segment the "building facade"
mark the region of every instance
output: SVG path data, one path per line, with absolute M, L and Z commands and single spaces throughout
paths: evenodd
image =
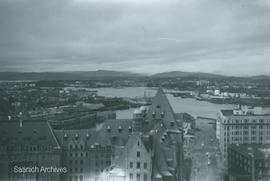
M 242 144 L 240 145 L 229 145 L 228 148 L 228 168 L 230 181 L 266 181 L 270 180 L 270 145 L 247 144 Z
M 163 181 L 183 181 L 184 170 L 183 131 L 184 133 L 181 119 L 177 118 L 163 90 L 159 89 L 150 107 L 142 107 L 134 112 L 133 119 L 109 119 L 99 125 L 95 128 L 89 128 L 53 130 L 47 121 L 26 121 L 12 120 L 0 122 L 0 180 L 8 181 L 11 180 L 38 180 L 88 181 Z M 28 174 L 14 173 L 13 169 L 16 165 L 28 167 L 41 166 L 51 166 L 59 168 L 65 168 L 67 172 L 59 173 L 41 174 L 37 172 Z
M 222 154 L 224 159 L 227 160 L 227 153 L 228 145 L 233 144 L 270 144 L 270 114 L 268 109 L 258 108 L 240 107 L 242 108 L 230 110 L 221 110 L 218 114 L 216 126 L 216 136 L 219 141 L 220 146 L 220 150 Z
M 64 167 L 63 169 L 61 162 L 62 158 L 62 152 L 61 147 L 58 141 L 55 136 L 51 127 L 46 121 L 22 121 L 17 120 L 13 121 L 1 121 L 0 124 L 0 180 L 7 181 L 15 180 L 26 181 L 32 180 L 45 181 L 60 181 L 63 176 L 67 171 Z

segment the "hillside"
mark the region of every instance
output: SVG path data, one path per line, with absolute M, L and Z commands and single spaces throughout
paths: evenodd
M 169 72 L 165 72 L 152 75 L 153 78 L 197 78 L 208 79 L 219 78 L 226 77 L 226 76 L 215 74 L 208 73 L 196 72 L 188 72 L 176 71 L 173 71 Z
M 62 72 L 0 72 L 0 80 L 82 80 L 101 79 L 124 78 L 130 78 L 139 77 L 142 75 L 133 73 L 116 71 L 102 70 L 99 70 L 95 71 L 90 71 Z

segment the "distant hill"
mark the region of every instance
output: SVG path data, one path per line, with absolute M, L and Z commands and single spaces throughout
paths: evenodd
M 142 78 L 146 77 L 151 78 L 184 78 L 207 79 L 216 79 L 245 80 L 249 80 L 258 81 L 256 80 L 265 81 L 270 81 L 270 76 L 266 75 L 251 76 L 243 77 L 235 77 L 216 74 L 197 72 L 191 72 L 175 71 L 159 73 L 149 76 L 142 74 L 121 71 L 101 70 L 95 71 L 78 71 L 56 72 L 0 72 L 0 80 L 86 80 L 109 79 L 115 79 L 138 78 Z
M 100 79 L 124 78 L 133 78 L 142 76 L 141 74 L 137 74 L 128 72 L 115 71 L 103 70 L 98 70 L 96 71 L 77 71 L 71 72 L 73 71 L 67 72 L 0 72 L 0 80 L 83 80 Z
M 256 76 L 255 76 L 247 77 L 254 80 L 270 80 L 270 76 L 266 75 L 258 75 Z
M 219 78 L 226 77 L 226 76 L 215 74 L 208 73 L 196 72 L 190 72 L 174 71 L 170 71 L 172 72 L 168 72 L 158 73 L 151 76 L 154 78 L 199 78 L 208 79 Z

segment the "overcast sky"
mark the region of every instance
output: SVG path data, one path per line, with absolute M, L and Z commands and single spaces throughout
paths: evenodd
M 0 71 L 69 71 L 107 69 L 113 70 L 152 73 L 171 71 L 195 71 L 226 74 L 231 75 L 243 75 L 270 74 L 270 0 L 264 0 L 0 0 Z

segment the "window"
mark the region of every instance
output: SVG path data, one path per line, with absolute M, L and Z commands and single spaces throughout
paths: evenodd
M 133 162 L 130 162 L 130 168 L 133 168 Z
M 146 181 L 147 181 L 147 174 L 144 174 L 143 176 L 143 180 Z
M 140 174 L 137 174 L 136 179 L 138 181 L 140 180 Z
M 131 172 L 129 176 L 130 180 L 133 180 L 133 174 Z
M 137 169 L 140 169 L 140 162 L 137 162 Z
M 137 145 L 140 146 L 140 142 L 138 140 Z
M 140 156 L 140 152 L 138 150 L 137 155 L 138 159 Z
M 147 169 L 147 163 L 144 163 L 144 169 Z

